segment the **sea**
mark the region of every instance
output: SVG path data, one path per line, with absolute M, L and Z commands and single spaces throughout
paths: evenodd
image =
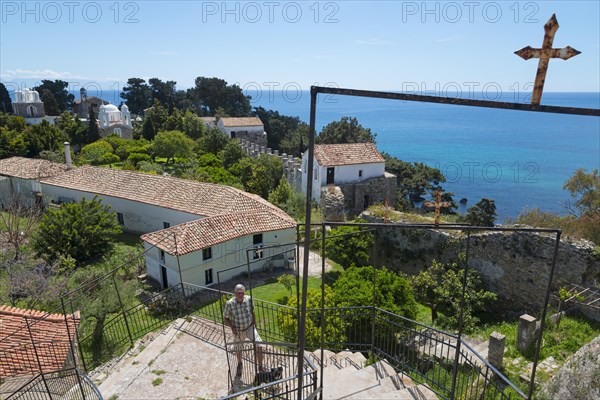
M 363 127 L 368 128 L 376 135 L 376 144 L 378 149 L 407 162 L 419 162 L 440 169 L 447 179 L 442 188 L 453 194 L 459 212 L 463 213 L 482 198 L 494 199 L 497 209 L 497 223 L 509 222 L 525 211 L 536 208 L 562 215 L 569 213 L 569 205 L 575 201 L 562 186 L 581 167 L 588 172 L 600 168 L 600 117 L 594 117 L 506 110 L 324 94 L 319 94 L 317 99 L 316 118 L 317 133 L 330 122 L 338 121 L 344 116 L 355 117 Z M 251 99 L 251 105 L 277 111 L 281 114 L 299 117 L 302 121 L 309 122 L 310 91 L 297 89 L 292 86 L 283 89 L 243 90 Z M 541 104 L 600 109 L 600 92 L 562 93 L 547 92 L 543 94 Z M 530 93 L 502 92 L 488 93 L 470 93 L 468 98 L 529 103 Z M 112 97 L 92 89 L 87 95 L 100 97 L 119 105 L 118 91 L 111 91 Z M 465 93 L 444 92 L 443 96 L 465 98 Z M 421 92 L 415 94 L 443 95 L 439 93 Z M 459 204 L 459 199 L 467 199 L 466 204 Z
M 379 150 L 408 162 L 419 162 L 440 169 L 446 178 L 443 189 L 453 193 L 456 204 L 464 198 L 468 203 L 459 206 L 458 212 L 463 212 L 482 198 L 494 199 L 497 209 L 497 223 L 512 221 L 522 212 L 536 208 L 564 215 L 569 212 L 568 206 L 575 201 L 562 186 L 580 167 L 589 172 L 600 167 L 600 118 L 594 117 L 530 112 L 370 98 L 318 94 L 316 110 L 316 128 L 318 132 L 327 124 L 345 116 L 356 117 L 361 125 L 376 134 L 376 144 Z M 258 91 L 245 93 L 252 97 L 252 106 L 275 110 L 284 115 L 297 116 L 304 121 L 309 122 L 310 96 L 308 91 L 273 91 Z M 542 104 L 600 109 L 600 93 L 549 93 L 543 93 Z M 490 100 L 517 102 L 529 102 L 529 93 L 507 93 Z M 443 93 L 449 97 L 460 97 L 461 93 Z

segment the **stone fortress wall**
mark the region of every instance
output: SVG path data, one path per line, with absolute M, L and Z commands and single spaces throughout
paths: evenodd
M 514 232 L 485 231 L 472 233 L 469 252 L 469 265 L 477 269 L 487 289 L 496 293 L 498 297 L 494 307 L 498 312 L 538 314 L 543 307 L 555 245 L 555 235 L 530 232 Z M 466 251 L 466 235 L 453 231 L 446 231 L 430 229 L 390 229 L 382 228 L 377 230 L 377 248 L 381 250 L 376 256 L 376 265 L 383 265 L 390 269 L 413 275 L 417 274 L 431 263 L 434 259 L 441 262 L 450 262 L 458 260 L 459 253 Z M 597 287 L 600 282 L 600 257 L 594 243 L 584 240 L 575 241 L 561 240 L 558 251 L 555 274 L 552 287 L 552 294 L 556 294 L 561 287 L 570 288 L 574 285 L 585 287 Z M 600 303 L 593 307 L 576 306 L 580 311 L 592 318 L 600 320 Z M 364 213 L 361 216 L 370 222 L 383 222 L 383 220 Z

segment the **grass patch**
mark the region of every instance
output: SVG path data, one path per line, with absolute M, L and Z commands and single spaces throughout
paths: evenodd
M 152 381 L 152 385 L 156 387 L 157 386 L 163 383 L 163 378 L 157 378 Z
M 256 287 L 252 289 L 252 294 L 254 298 L 274 303 L 282 304 L 282 301 L 296 294 L 296 289 L 294 285 L 291 293 L 281 284 L 275 282 Z M 321 285 L 321 279 L 316 277 L 308 277 L 308 289 L 320 289 Z
M 556 363 L 562 366 L 567 360 L 571 356 L 584 345 L 588 343 L 600 334 L 600 323 L 575 316 L 566 316 L 562 318 L 559 328 L 551 322 L 546 322 L 542 345 L 540 349 L 540 362 L 552 356 Z M 516 385 L 526 392 L 527 386 L 521 383 L 519 376 L 526 371 L 529 365 L 534 360 L 535 346 L 531 347 L 527 352 L 521 353 L 516 346 L 516 342 L 518 327 L 518 320 L 491 323 L 478 327 L 475 334 L 478 339 L 487 340 L 490 334 L 495 331 L 503 334 L 506 338 L 506 349 L 502 372 Z M 536 382 L 544 383 L 551 378 L 548 374 L 538 368 L 536 375 Z
M 151 374 L 152 373 L 159 376 L 162 375 L 163 375 L 167 372 L 164 370 L 151 370 Z

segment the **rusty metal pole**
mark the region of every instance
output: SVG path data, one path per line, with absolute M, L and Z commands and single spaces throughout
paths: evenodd
M 301 304 L 300 315 L 298 321 L 298 391 L 297 399 L 302 400 L 302 391 L 305 339 L 306 308 L 308 279 L 309 252 L 310 242 L 311 215 L 312 185 L 314 161 L 315 125 L 316 109 L 317 91 L 315 87 L 311 87 L 311 100 L 310 113 L 309 136 L 307 176 L 306 199 L 305 234 L 304 243 L 303 266 Z

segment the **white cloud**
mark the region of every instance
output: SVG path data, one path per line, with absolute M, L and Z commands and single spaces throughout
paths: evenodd
M 82 75 L 78 75 L 68 71 L 55 71 L 50 69 L 38 70 L 19 69 L 9 70 L 0 73 L 0 78 L 8 81 L 18 79 L 38 79 L 59 80 L 74 81 L 72 80 L 83 81 L 95 81 L 110 82 L 121 81 L 120 78 L 107 77 L 101 78 L 94 78 Z

